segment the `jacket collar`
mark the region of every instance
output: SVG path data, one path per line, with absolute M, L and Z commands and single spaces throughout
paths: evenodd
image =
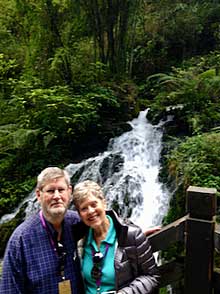
M 124 246 L 126 244 L 126 240 L 125 236 L 127 235 L 128 227 L 118 216 L 114 210 L 107 210 L 106 213 L 108 215 L 112 218 L 115 228 L 116 232 L 117 239 L 118 243 L 120 246 Z

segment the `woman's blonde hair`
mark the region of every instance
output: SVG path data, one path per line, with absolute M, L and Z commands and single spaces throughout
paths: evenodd
M 79 209 L 80 204 L 84 201 L 90 196 L 94 196 L 103 201 L 105 200 L 104 194 L 101 187 L 95 182 L 90 180 L 86 180 L 77 184 L 76 184 L 73 190 L 73 202 L 77 210 Z

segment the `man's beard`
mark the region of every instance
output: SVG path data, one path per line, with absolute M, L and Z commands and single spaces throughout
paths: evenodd
M 52 221 L 56 221 L 57 218 L 63 218 L 66 212 L 67 208 L 66 206 L 62 205 L 63 206 L 53 207 L 54 206 L 50 207 L 44 207 L 43 211 L 45 215 L 45 216 L 48 220 L 54 222 Z
M 65 209 L 67 208 L 63 206 L 61 207 L 57 207 L 53 208 L 53 207 L 48 210 L 50 216 L 54 218 L 55 217 L 63 216 L 65 213 L 67 209 Z

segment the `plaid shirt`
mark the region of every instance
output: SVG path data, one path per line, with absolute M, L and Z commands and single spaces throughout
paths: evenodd
M 38 213 L 25 221 L 19 226 L 15 230 L 9 240 L 4 257 L 2 277 L 0 285 L 0 293 L 5 294 L 32 294 L 58 294 L 58 284 L 61 280 L 61 276 L 59 270 L 59 259 L 50 241 L 47 229 L 46 231 L 42 224 Z M 73 224 L 79 222 L 79 217 L 77 213 L 72 211 L 67 211 L 64 219 L 63 226 L 62 241 L 67 254 L 66 256 L 64 270 L 66 279 L 71 281 L 72 294 L 81 294 L 83 290 L 79 290 L 81 286 L 81 279 L 79 261 L 77 257 L 75 241 L 73 238 L 72 227 Z

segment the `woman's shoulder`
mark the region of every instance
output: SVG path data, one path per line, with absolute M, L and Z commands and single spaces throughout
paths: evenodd
M 138 226 L 132 223 L 133 224 L 128 224 L 127 227 L 128 225 L 128 230 L 127 232 L 128 236 L 136 237 L 140 235 L 144 237 L 144 234 L 141 228 Z

